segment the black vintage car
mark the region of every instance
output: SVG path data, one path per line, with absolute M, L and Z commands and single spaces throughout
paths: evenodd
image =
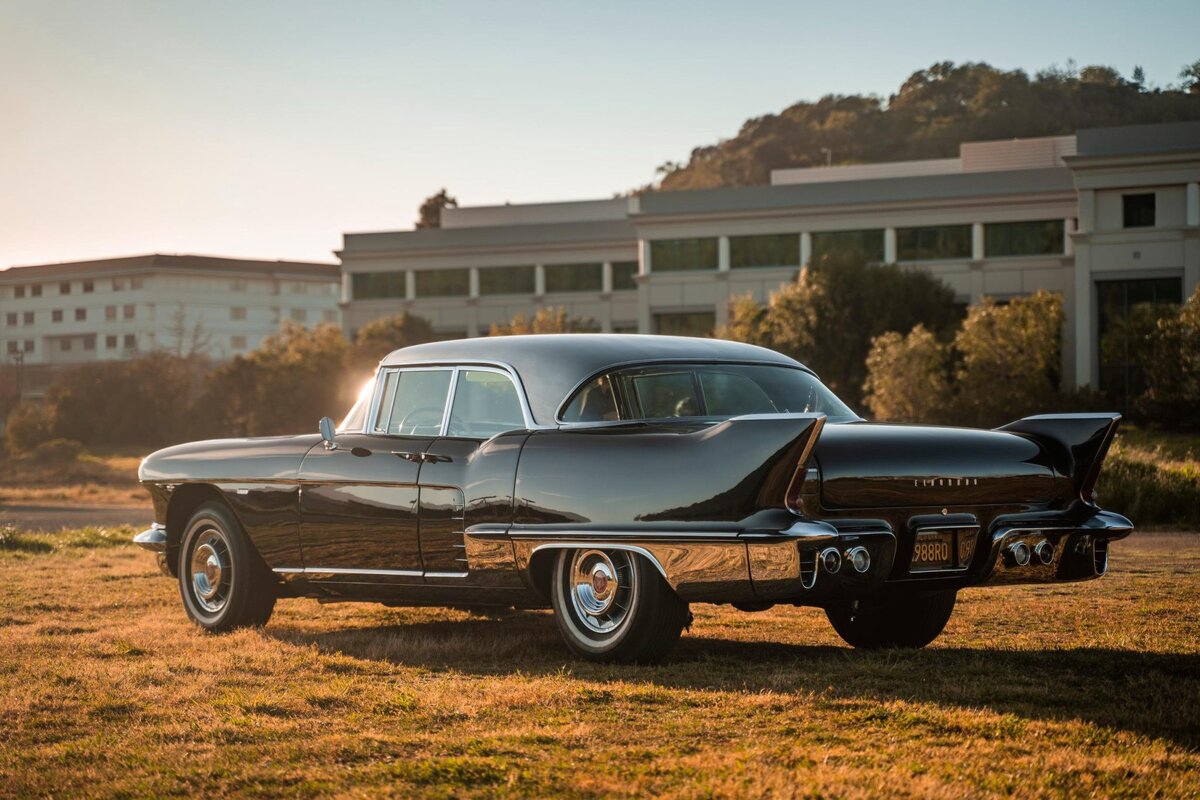
M 551 607 L 568 648 L 588 659 L 650 661 L 667 654 L 690 620 L 689 602 L 726 603 L 751 612 L 779 603 L 822 607 L 839 635 L 856 647 L 921 647 L 936 638 L 952 613 L 957 591 L 967 586 L 1088 580 L 1105 574 L 1109 543 L 1132 532 L 1130 521 L 1094 503 L 1093 485 L 1120 418 L 1115 414 L 1037 415 L 991 430 L 866 423 L 802 365 L 778 353 L 741 343 L 674 337 L 578 334 L 470 339 L 413 346 L 391 353 L 340 426 L 322 419 L 319 434 L 199 442 L 170 447 L 146 457 L 139 476 L 153 497 L 157 523 L 136 538 L 178 582 L 188 617 L 210 631 L 266 624 L 278 596 L 298 596 L 404 605 Z

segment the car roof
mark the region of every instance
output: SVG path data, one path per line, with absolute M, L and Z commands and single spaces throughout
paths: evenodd
M 553 425 L 558 410 L 569 394 L 587 378 L 619 366 L 658 362 L 753 362 L 805 368 L 800 363 L 775 351 L 749 344 L 718 339 L 632 334 L 543 334 L 539 335 L 494 336 L 426 343 L 396 350 L 381 360 L 381 367 L 438 364 L 484 364 L 505 366 L 515 371 L 524 387 L 535 424 Z

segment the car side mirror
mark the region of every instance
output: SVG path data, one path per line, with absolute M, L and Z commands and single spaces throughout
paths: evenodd
M 337 445 L 335 441 L 335 423 L 330 417 L 326 416 L 321 418 L 319 425 L 319 430 L 324 442 L 324 446 L 326 450 L 333 450 L 337 449 Z

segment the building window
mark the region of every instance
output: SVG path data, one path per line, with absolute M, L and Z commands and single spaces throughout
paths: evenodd
M 907 261 L 970 258 L 972 251 L 972 234 L 970 225 L 952 225 L 944 226 L 897 229 L 897 261 Z
M 14 298 L 20 299 L 25 297 L 25 286 L 15 286 L 14 289 Z
M 667 313 L 654 315 L 655 327 L 655 332 L 664 335 L 703 337 L 710 337 L 715 327 L 715 312 L 687 312 L 685 313 Z
M 352 295 L 354 299 L 373 299 L 396 298 L 402 299 L 406 296 L 404 272 L 373 272 L 371 273 L 355 273 L 351 275 L 352 287 Z
M 1028 256 L 1037 255 L 1053 255 L 1062 254 L 1064 250 L 1064 224 L 1062 220 L 1049 220 L 1000 223 L 987 223 L 984 227 L 984 252 L 986 257 Z
M 1143 367 L 1151 337 L 1159 319 L 1175 314 L 1182 300 L 1182 283 L 1178 278 L 1097 282 L 1099 350 L 1099 380 L 1101 390 L 1126 408 L 1146 389 Z
M 779 235 L 737 236 L 729 237 L 730 253 L 730 265 L 732 269 L 764 267 L 800 266 L 799 234 L 781 234 Z
M 82 338 L 83 344 L 83 349 L 86 351 L 94 351 L 96 348 L 96 335 L 87 335 Z
M 1122 196 L 1123 208 L 1123 227 L 1127 228 L 1142 227 L 1153 227 L 1156 223 L 1156 195 L 1152 193 L 1142 193 L 1140 194 L 1127 194 Z
M 659 240 L 650 242 L 651 272 L 660 272 L 694 270 L 716 270 L 718 265 L 718 238 L 695 238 L 691 239 Z
M 136 349 L 136 336 L 133 334 L 125 334 L 123 338 L 123 344 L 125 349 L 130 350 Z
M 33 340 L 24 340 L 23 344 L 23 348 L 26 353 L 30 353 L 34 351 L 35 344 Z
M 117 347 L 118 339 L 117 335 L 107 335 L 105 339 L 105 345 L 106 349 L 114 349 Z
M 70 352 L 72 349 L 72 340 L 69 338 L 64 338 L 60 340 L 60 352 Z
M 52 312 L 52 323 L 59 323 L 63 321 L 63 311 L 60 309 L 53 309 Z
M 115 321 L 117 318 L 117 306 L 106 306 L 105 311 L 105 317 L 106 321 Z
M 141 290 L 143 287 L 143 277 L 133 277 L 130 279 L 131 289 L 134 290 Z
M 14 312 L 10 312 L 6 314 L 6 326 L 16 326 L 18 323 L 18 314 Z
M 8 341 L 7 344 L 7 352 L 10 354 L 16 354 L 19 350 L 19 343 L 16 341 Z
M 23 313 L 22 319 L 24 325 L 30 325 L 34 324 L 35 317 L 33 311 L 27 311 Z
M 242 321 L 246 320 L 247 314 L 245 307 L 231 307 L 230 312 L 230 319 L 236 321 Z
M 85 280 L 82 284 L 82 289 L 83 293 L 94 293 L 94 281 L 90 280 Z
M 469 270 L 464 268 L 457 269 L 433 270 L 418 271 L 415 273 L 416 291 L 418 297 L 468 296 L 470 286 Z
M 636 279 L 639 269 L 639 265 L 637 261 L 612 262 L 612 287 L 614 291 L 634 290 L 637 288 Z
M 71 283 L 68 281 L 64 281 L 59 283 L 59 291 L 60 295 L 69 295 L 71 292 Z
M 230 282 L 230 290 L 234 293 L 245 293 L 247 290 L 247 281 L 240 279 L 235 279 Z
M 601 263 L 582 263 L 580 264 L 554 264 L 545 266 L 545 289 L 547 293 L 590 292 L 598 292 L 602 290 L 603 282 L 603 268 Z
M 86 321 L 87 315 L 87 308 L 76 308 L 74 314 L 75 321 Z
M 38 284 L 35 284 L 30 286 L 30 293 L 31 297 L 42 297 L 42 285 Z
M 479 270 L 479 291 L 481 295 L 528 294 L 532 294 L 535 289 L 535 268 L 531 266 L 511 266 L 503 267 L 484 268 Z
M 884 261 L 884 231 L 879 229 L 822 232 L 812 233 L 812 249 L 811 258 L 814 263 L 833 258 L 844 258 L 858 260 L 868 263 L 876 263 Z
M 112 291 L 123 291 L 125 288 L 125 283 L 124 279 L 120 278 L 112 278 Z
M 234 350 L 244 350 L 246 347 L 246 337 L 241 335 L 231 336 L 231 345 Z
M 123 319 L 129 320 L 135 318 L 135 305 L 131 304 L 123 305 L 123 314 L 122 312 Z
M 336 323 L 338 320 L 338 314 L 336 310 L 331 309 L 327 309 L 322 312 L 323 321 L 327 323 Z
M 292 309 L 290 312 L 290 319 L 299 323 L 306 323 L 308 318 L 306 309 Z

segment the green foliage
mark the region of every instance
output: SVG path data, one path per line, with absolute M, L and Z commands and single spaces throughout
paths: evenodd
M 416 344 L 433 341 L 437 338 L 429 321 L 418 316 L 402 312 L 391 316 L 378 319 L 368 323 L 359 328 L 355 337 L 353 358 L 356 367 L 368 372 L 374 369 L 380 360 L 394 350 Z
M 214 416 L 215 429 L 225 436 L 271 435 L 314 431 L 321 416 L 339 416 L 351 405 L 355 388 L 348 374 L 349 346 L 337 325 L 321 325 L 312 329 L 290 322 L 284 324 L 279 333 L 267 338 L 257 350 L 238 356 L 216 368 L 209 377 L 201 407 Z
M 54 416 L 51 409 L 44 405 L 26 401 L 17 405 L 8 416 L 5 426 L 5 439 L 9 451 L 15 454 L 31 453 L 42 443 L 51 438 L 53 426 Z
M 111 528 L 91 526 L 75 529 L 66 529 L 56 532 L 24 532 L 11 525 L 0 526 L 0 552 L 46 553 L 58 550 L 120 547 L 129 546 L 135 530 L 127 525 Z
M 1200 119 L 1200 61 L 1183 68 L 1181 87 L 1150 91 L 1107 66 L 1045 70 L 1032 77 L 1021 70 L 1001 70 L 987 64 L 942 62 L 912 74 L 891 97 L 828 95 L 815 102 L 803 101 L 776 113 L 747 120 L 736 136 L 717 144 L 695 148 L 685 165 L 668 163 L 659 168 L 659 186 L 663 190 L 681 190 L 767 183 L 772 169 L 842 164 L 957 156 L 960 142 L 1069 134 L 1084 128 Z
M 793 356 L 814 370 L 851 407 L 860 403 L 866 374 L 866 359 L 873 338 L 889 331 L 908 331 L 919 322 L 935 333 L 947 333 L 960 316 L 951 289 L 924 271 L 903 269 L 894 265 L 875 265 L 847 255 L 823 259 L 802 271 L 797 282 L 786 285 L 772 294 L 765 310 L 755 310 L 753 300 L 738 298 L 730 306 L 730 323 L 719 332 L 725 337 L 770 347 Z
M 914 420 L 935 419 L 944 415 L 951 398 L 947 363 L 949 349 L 922 325 L 918 323 L 907 336 L 893 330 L 875 338 L 866 362 L 868 377 L 864 385 L 865 403 L 878 420 Z
M 518 313 L 508 324 L 493 324 L 489 331 L 489 336 L 510 335 L 566 333 L 577 332 L 591 332 L 598 329 L 594 321 L 568 316 L 565 308 L 560 306 L 556 308 L 540 308 L 532 318 L 528 318 L 522 313 Z
M 416 229 L 440 228 L 442 210 L 446 208 L 457 208 L 458 204 L 457 199 L 449 195 L 446 189 L 442 188 L 439 192 L 426 198 L 419 208 L 419 217 L 415 224 Z
M 955 376 L 959 421 L 977 425 L 994 425 L 1040 411 L 1058 388 L 1061 359 L 1060 339 L 1064 321 L 1061 296 L 1040 290 L 1032 296 L 1014 299 L 1006 305 L 997 305 L 988 298 L 971 308 L 953 342 L 960 361 Z
M 1200 287 L 1196 291 L 1175 317 L 1160 319 L 1152 339 L 1145 371 L 1148 388 L 1139 403 L 1140 409 L 1151 419 L 1160 424 L 1178 427 L 1200 428 Z
M 1153 524 L 1194 527 L 1200 525 L 1200 471 L 1193 461 L 1187 469 L 1165 468 L 1149 460 L 1133 457 L 1115 446 L 1104 462 L 1097 483 L 1097 499 L 1100 504 L 1126 515 L 1141 525 Z

